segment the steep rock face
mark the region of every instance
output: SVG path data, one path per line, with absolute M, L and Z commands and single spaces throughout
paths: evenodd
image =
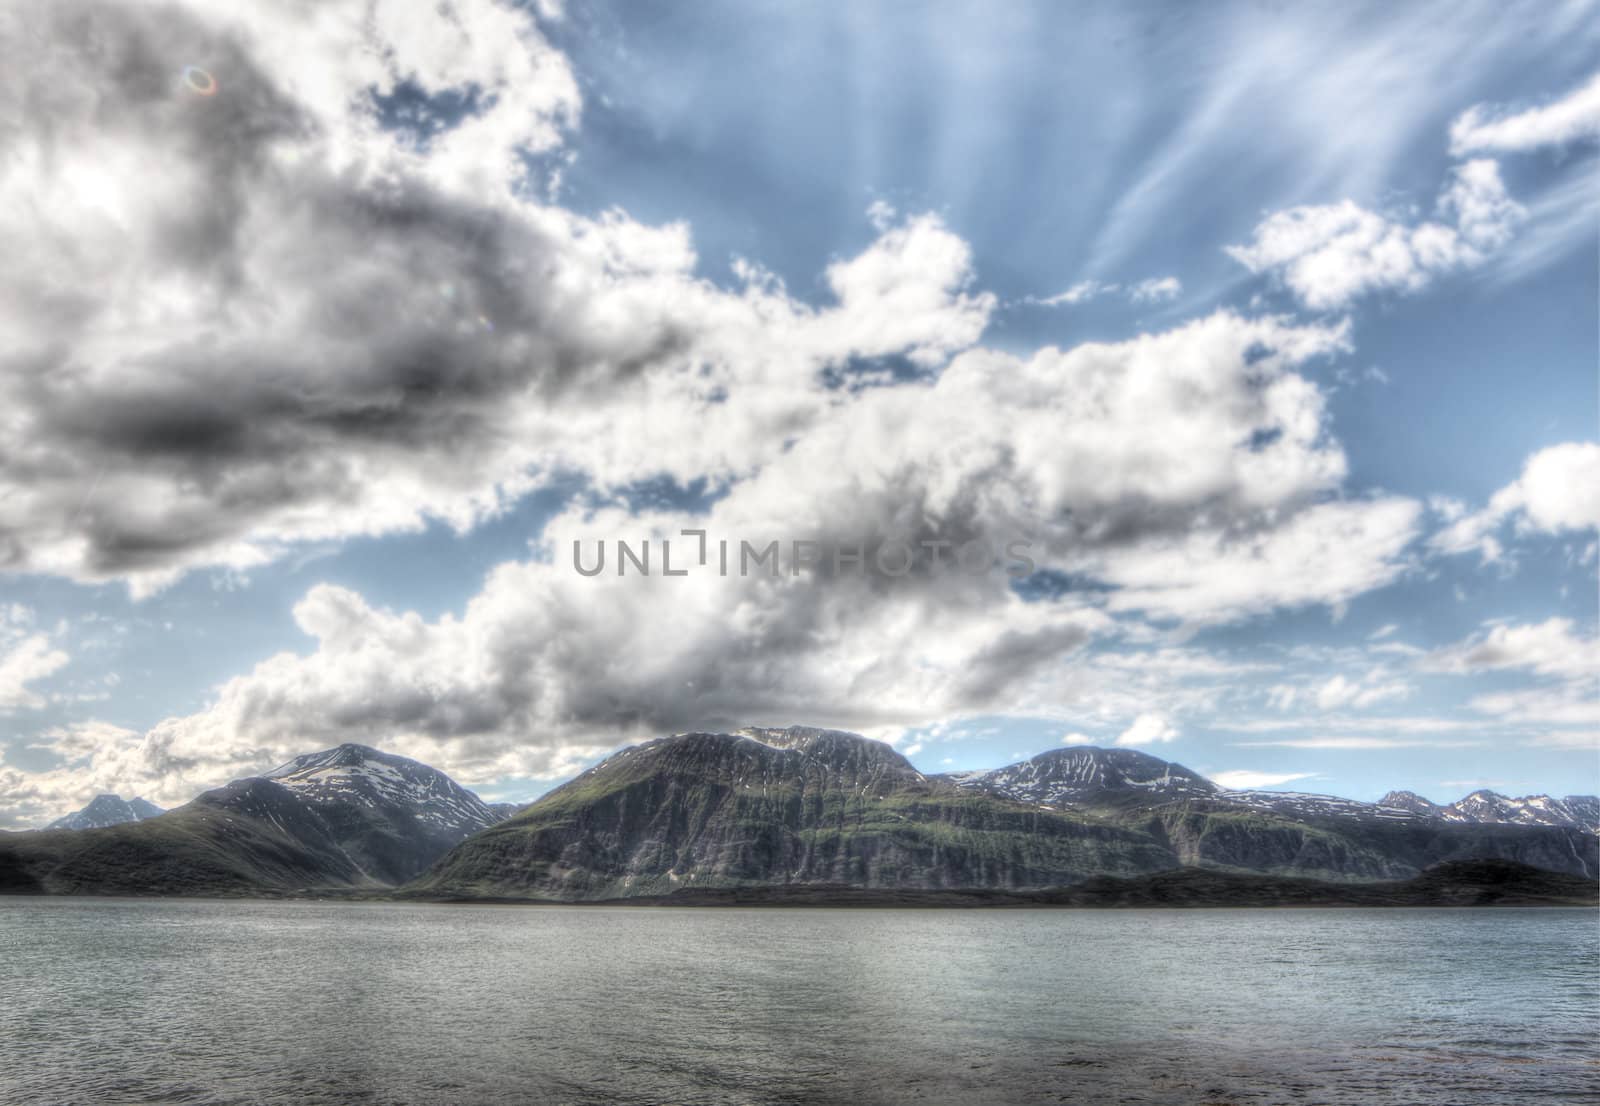
M 51 822 L 45 829 L 50 830 L 77 830 L 97 828 L 139 821 L 160 815 L 164 810 L 141 798 L 126 800 L 115 794 L 103 794 L 98 796 L 82 809 Z
M 298 758 L 266 774 L 265 778 L 293 793 L 321 817 L 335 841 L 368 876 L 381 883 L 399 884 L 414 877 L 453 846 L 504 817 L 441 771 L 419 762 L 356 744 L 347 744 Z
M 1062 886 L 1096 873 L 1137 874 L 1174 866 L 1174 854 L 1144 831 L 1048 812 L 924 776 L 889 746 L 846 733 L 798 727 L 741 731 L 737 734 L 685 734 L 626 749 L 448 854 L 412 888 L 427 894 L 582 899 L 670 893 L 677 888 L 797 885 L 916 888 Z
M 1282 815 L 1208 803 L 1158 812 L 1152 818 L 1183 863 L 1327 879 L 1405 879 L 1445 861 L 1504 860 L 1588 879 L 1600 874 L 1600 844 L 1594 835 L 1574 828 L 1492 824 L 1454 824 L 1434 819 L 1359 818 L 1344 814 L 1322 817 Z

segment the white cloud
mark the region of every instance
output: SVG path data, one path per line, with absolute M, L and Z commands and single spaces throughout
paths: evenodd
M 1279 773 L 1251 770 L 1231 770 L 1214 774 L 1210 778 L 1219 785 L 1230 790 L 1245 790 L 1274 787 L 1285 783 L 1314 777 L 1315 773 Z
M 1551 746 L 1560 749 L 1588 749 L 1600 753 L 1600 730 L 1552 730 L 1527 741 L 1534 746 Z
M 28 686 L 54 673 L 64 667 L 70 660 L 68 653 L 52 646 L 49 636 L 43 633 L 35 633 L 0 647 L 0 712 L 43 706 L 44 700 Z
M 1266 530 L 1236 534 L 1201 530 L 1127 550 L 1104 566 L 1104 578 L 1120 586 L 1108 601 L 1113 610 L 1142 610 L 1155 617 L 1201 622 L 1234 619 L 1283 607 L 1317 604 L 1332 606 L 1397 580 L 1407 567 L 1403 554 L 1418 532 L 1419 507 L 1413 500 L 1395 497 L 1314 505 Z
M 1172 715 L 1213 701 L 1218 663 L 1185 650 L 1146 651 L 1159 673 L 1082 661 L 1077 652 L 1119 627 L 1100 605 L 1200 622 L 1233 620 L 1280 606 L 1340 601 L 1394 577 L 1416 507 L 1407 500 L 1323 501 L 1344 475 L 1344 456 L 1325 433 L 1320 392 L 1294 368 L 1344 345 L 1344 330 L 1218 314 L 1161 334 L 1018 357 L 987 350 L 965 352 L 929 382 L 848 393 L 781 448 L 771 448 L 704 513 L 578 504 L 550 524 L 534 560 L 497 567 L 464 611 L 434 620 L 377 608 L 349 589 L 317 586 L 296 606 L 295 619 L 316 644 L 306 655 L 282 654 L 225 683 L 205 710 L 159 723 L 122 755 L 145 767 L 152 797 L 193 790 L 340 739 L 376 741 L 477 783 L 505 776 L 557 777 L 616 742 L 689 728 L 801 720 L 880 732 L 1001 710 L 1052 718 L 1093 711 L 1099 725 L 1124 724 L 1120 744 L 1172 741 L 1179 732 Z M 1038 566 L 1090 577 L 1114 588 L 1023 601 L 1004 574 L 941 574 L 922 567 L 908 578 L 783 576 L 579 577 L 570 564 L 571 539 L 674 538 L 686 526 L 737 542 L 801 539 L 857 544 L 1030 540 Z
M 1125 286 L 1119 283 L 1105 283 L 1094 280 L 1081 281 L 1052 296 L 1043 298 L 1032 296 L 1024 297 L 1020 303 L 1044 307 L 1075 306 L 1109 295 L 1124 293 L 1129 301 L 1136 304 L 1153 304 L 1174 300 L 1182 291 L 1182 283 L 1175 275 L 1156 278 L 1148 278 Z
M 1023 302 L 1047 307 L 1077 305 L 1119 290 L 1120 284 L 1105 284 L 1091 279 L 1076 283 L 1063 291 L 1047 298 L 1026 297 Z
M 1176 299 L 1182 290 L 1182 283 L 1177 277 L 1168 276 L 1160 278 L 1151 278 L 1138 282 L 1129 289 L 1129 298 L 1135 303 L 1159 303 Z
M 1069 746 L 1091 746 L 1095 744 L 1097 739 L 1081 733 L 1075 732 L 1064 735 L 1061 739 L 1061 744 Z
M 1477 551 L 1485 562 L 1499 561 L 1505 551 L 1498 533 L 1507 521 L 1515 522 L 1515 532 L 1553 534 L 1600 528 L 1600 444 L 1575 441 L 1545 448 L 1529 457 L 1519 478 L 1495 493 L 1485 508 L 1468 514 L 1463 504 L 1445 500 L 1436 507 L 1449 525 L 1429 537 L 1429 547 L 1440 554 L 1458 554 Z
M 1525 152 L 1547 146 L 1561 146 L 1600 137 L 1600 73 L 1563 97 L 1545 105 L 1514 112 L 1478 105 L 1468 109 L 1453 122 L 1450 132 L 1451 152 L 1458 156 L 1481 151 L 1504 152 Z
M 1494 716 L 1507 725 L 1532 726 L 1546 725 L 1565 726 L 1592 726 L 1600 723 L 1600 696 L 1595 695 L 1595 685 L 1592 679 L 1575 679 L 1560 685 L 1535 687 L 1513 691 L 1489 693 L 1472 697 L 1467 704 L 1473 709 Z
M 303 543 L 415 530 L 436 519 L 463 530 L 499 512 L 553 473 L 580 473 L 609 488 L 662 475 L 717 484 L 745 474 L 839 401 L 824 374 L 849 360 L 898 354 L 931 366 L 976 340 L 994 307 L 992 294 L 971 291 L 971 249 L 931 214 L 893 220 L 878 207 L 879 240 L 823 274 L 835 302 L 813 309 L 752 264 L 741 287 L 721 290 L 694 276 L 695 254 L 686 226 L 647 227 L 614 210 L 589 219 L 540 202 L 524 184 L 526 154 L 558 149 L 578 120 L 579 89 L 567 63 L 524 10 L 483 0 L 415 10 L 396 1 L 327 3 L 310 24 L 296 5 L 96 5 L 32 2 L 22 16 L 36 40 L 0 89 L 0 115 L 19 120 L 0 171 L 0 234 L 9 246 L 0 261 L 0 432 L 17 445 L 0 463 L 0 553 L 8 567 L 90 580 L 126 579 L 141 595 L 200 565 L 248 569 Z M 427 136 L 385 125 L 376 98 L 472 92 L 479 109 Z M 207 58 L 217 91 L 200 97 L 183 84 L 184 65 Z
M 1324 711 L 1335 710 L 1349 707 L 1366 708 L 1388 700 L 1407 697 L 1412 689 L 1403 680 L 1369 680 L 1349 679 L 1342 674 L 1332 677 L 1315 690 L 1315 701 L 1318 708 Z
M 1600 752 L 1600 729 L 1587 731 L 1556 731 L 1544 733 L 1530 740 L 1527 744 L 1535 746 L 1580 749 Z
M 1423 748 L 1434 749 L 1480 747 L 1489 743 L 1481 741 L 1452 741 L 1420 740 L 1358 736 L 1328 736 L 1315 738 L 1241 742 L 1232 743 L 1239 747 L 1315 749 L 1330 750 L 1383 750 Z M 1375 719 L 1373 724 L 1381 726 L 1385 720 Z
M 1276 273 L 1307 307 L 1318 310 L 1340 309 L 1367 293 L 1378 291 L 1417 292 L 1442 273 L 1483 264 L 1489 253 L 1503 246 L 1526 213 L 1507 193 L 1494 161 L 1478 159 L 1456 167 L 1436 203 L 1439 219 L 1408 224 L 1369 211 L 1349 200 L 1330 205 L 1296 207 L 1272 214 L 1257 226 L 1250 245 L 1226 247 L 1227 253 L 1255 273 Z
M 1127 729 L 1116 738 L 1115 744 L 1119 746 L 1140 746 L 1158 743 L 1170 743 L 1181 736 L 1177 728 L 1163 715 L 1155 713 L 1146 713 L 1138 716 Z
M 1553 617 L 1541 623 L 1531 624 L 1492 623 L 1483 631 L 1461 642 L 1429 653 L 1418 663 L 1425 670 L 1463 674 L 1484 671 L 1518 669 L 1541 675 L 1600 678 L 1600 640 L 1579 634 L 1570 618 Z

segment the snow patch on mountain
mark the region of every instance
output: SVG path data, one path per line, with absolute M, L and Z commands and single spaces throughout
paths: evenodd
M 503 820 L 503 813 L 437 770 L 419 762 L 356 744 L 345 744 L 329 750 L 300 757 L 265 774 L 265 778 L 274 781 L 315 804 L 352 803 L 375 809 L 389 804 L 410 810 L 422 821 L 441 829 L 466 833 L 476 832 Z
M 58 819 L 46 826 L 47 830 L 79 830 L 99 828 L 144 820 L 164 813 L 163 809 L 139 797 L 127 801 L 115 794 L 103 794 L 98 796 L 82 809 Z

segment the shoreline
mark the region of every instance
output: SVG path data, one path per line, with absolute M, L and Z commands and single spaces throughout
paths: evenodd
M 141 893 L 129 890 L 52 892 L 45 889 L 9 889 L 0 898 L 285 901 L 505 906 L 672 908 L 733 908 L 1026 910 L 1039 909 L 1123 910 L 1130 909 L 1194 910 L 1199 909 L 1273 910 L 1290 908 L 1345 909 L 1456 909 L 1498 907 L 1600 908 L 1600 882 L 1503 861 L 1479 860 L 1448 862 L 1404 881 L 1338 882 L 1200 868 L 1179 868 L 1137 878 L 1095 877 L 1067 887 L 1030 889 L 966 888 L 955 889 L 873 888 L 836 884 L 688 888 L 671 893 L 587 898 L 457 893 L 419 888 L 352 888 L 256 889 L 200 894 Z

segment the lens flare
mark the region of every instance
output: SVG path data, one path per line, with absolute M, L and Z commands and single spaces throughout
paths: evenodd
M 207 97 L 214 95 L 219 87 L 216 80 L 206 69 L 191 65 L 184 68 L 182 76 L 185 86 L 193 93 L 200 96 Z

